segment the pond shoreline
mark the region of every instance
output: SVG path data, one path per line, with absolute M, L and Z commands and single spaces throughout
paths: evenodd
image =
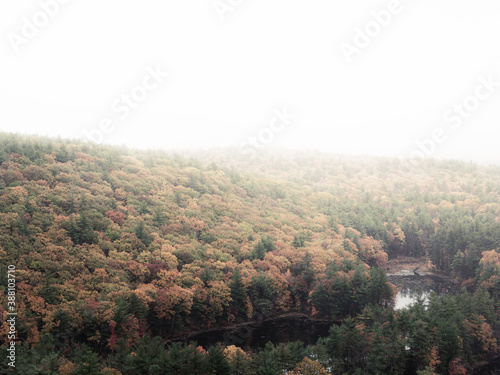
M 415 275 L 412 271 L 404 270 L 396 273 L 387 274 L 389 281 L 395 285 L 398 289 L 402 288 L 401 283 L 405 281 L 413 281 L 418 282 L 427 281 L 438 282 L 447 285 L 450 289 L 450 291 L 458 291 L 461 286 L 461 281 L 457 278 L 451 276 L 433 272 L 423 272 Z
M 166 339 L 164 343 L 183 341 L 187 342 L 193 337 L 212 332 L 233 332 L 242 327 L 249 326 L 255 327 L 259 326 L 263 323 L 277 321 L 285 319 L 294 319 L 317 323 L 334 324 L 338 324 L 342 323 L 342 320 L 329 319 L 325 318 L 317 318 L 305 313 L 297 312 L 290 312 L 268 317 L 261 319 L 251 319 L 239 322 L 231 323 L 227 325 L 218 326 L 192 331 L 186 331 L 171 336 Z
M 192 327 L 183 331 L 166 337 L 165 343 L 184 341 L 188 341 L 194 337 L 212 332 L 233 332 L 242 327 L 249 326 L 254 327 L 266 322 L 278 321 L 284 319 L 294 319 L 320 323 L 341 324 L 343 320 L 338 319 L 318 318 L 306 313 L 294 311 L 267 317 L 262 313 L 263 319 L 255 319 L 255 317 L 242 321 L 229 323 L 224 325 L 219 325 L 203 328 L 198 328 Z M 422 281 L 423 279 L 432 280 L 438 280 L 454 286 L 458 290 L 460 283 L 458 280 L 451 277 L 433 272 L 423 272 L 419 275 L 414 275 L 410 270 L 400 270 L 395 273 L 387 273 L 390 282 L 394 284 L 399 291 L 402 287 L 397 281 L 411 280 L 416 281 Z
M 290 320 L 298 324 L 317 323 L 322 323 L 326 325 L 341 324 L 343 320 L 337 319 L 318 318 L 303 312 L 294 311 L 272 316 L 267 316 L 261 313 L 255 312 L 252 318 L 247 320 L 239 319 L 235 322 L 199 329 L 196 326 L 177 334 L 169 336 L 164 343 L 199 341 L 199 337 L 210 336 L 212 332 L 214 337 L 230 338 L 229 342 L 226 340 L 218 340 L 228 345 L 234 344 L 231 340 L 237 340 L 236 346 L 242 347 L 245 350 L 253 350 L 256 346 L 254 341 L 251 345 L 247 338 L 258 331 L 269 329 L 268 326 L 261 327 L 267 323 L 271 323 L 272 330 L 279 328 L 283 329 L 283 321 Z M 417 275 L 411 270 L 401 269 L 394 273 L 387 273 L 389 282 L 394 284 L 399 291 L 404 288 L 411 287 L 417 284 L 438 284 L 441 286 L 435 291 L 439 294 L 454 293 L 459 291 L 461 286 L 461 280 L 448 275 L 426 271 L 421 272 Z M 500 364 L 500 349 L 497 354 L 478 364 L 471 369 L 471 374 L 477 375 L 488 374 L 500 374 L 497 369 Z M 495 332 L 497 339 L 500 339 L 499 327 L 497 325 Z M 327 332 L 329 328 L 322 328 L 323 332 Z M 198 343 L 206 349 L 204 343 Z M 302 324 L 301 328 L 306 327 Z

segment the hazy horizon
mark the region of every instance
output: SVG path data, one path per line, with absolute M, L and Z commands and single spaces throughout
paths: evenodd
M 380 156 L 384 157 L 453 159 L 482 164 L 500 164 L 499 140 L 500 49 L 494 47 L 500 34 L 500 4 L 491 0 L 473 4 L 465 1 L 417 2 L 402 0 L 336 4 L 322 0 L 313 5 L 295 1 L 207 1 L 202 6 L 179 2 L 150 1 L 146 5 L 127 1 L 99 3 L 91 0 L 84 3 L 59 0 L 3 3 L 0 7 L 3 41 L 0 45 L 0 71 L 2 110 L 0 114 L 1 131 L 73 138 L 135 148 L 199 149 L 236 147 L 254 151 L 278 148 L 317 150 L 337 154 Z
M 49 136 L 30 133 L 8 132 L 5 134 L 12 134 L 27 138 L 34 137 L 47 137 L 55 141 L 60 140 L 64 142 L 83 142 L 89 145 L 96 145 L 119 148 L 124 147 L 128 150 L 142 152 L 140 151 L 162 152 L 175 154 L 178 153 L 185 156 L 193 154 L 195 157 L 201 154 L 215 151 L 230 152 L 236 152 L 245 155 L 244 151 L 241 147 L 233 146 L 217 146 L 206 148 L 182 148 L 142 147 L 137 147 L 124 144 L 98 143 L 79 138 L 66 138 L 59 136 Z M 257 153 L 251 155 L 253 160 L 270 155 L 275 156 L 281 153 L 285 156 L 289 153 L 298 152 L 308 154 L 318 153 L 324 155 L 348 159 L 352 158 L 357 159 L 395 159 L 403 161 L 408 161 L 405 157 L 394 155 L 377 155 L 373 154 L 332 152 L 332 151 L 310 148 L 296 149 L 284 147 L 274 147 L 272 148 L 263 148 Z M 485 167 L 500 167 L 500 162 L 477 161 L 442 157 L 429 157 L 421 160 L 452 161 L 470 163 Z M 406 164 L 406 166 L 411 166 L 411 164 Z

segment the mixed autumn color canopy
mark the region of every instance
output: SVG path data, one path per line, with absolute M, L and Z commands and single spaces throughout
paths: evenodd
M 493 324 L 500 314 L 500 168 L 449 161 L 427 161 L 408 171 L 398 159 L 351 158 L 311 152 L 264 153 L 249 161 L 235 150 L 176 153 L 144 151 L 66 141 L 1 134 L 0 145 L 0 289 L 6 291 L 6 265 L 16 264 L 19 350 L 30 351 L 32 359 L 19 357 L 21 367 L 59 373 L 190 373 L 280 373 L 286 369 L 290 374 L 356 373 L 357 369 L 382 373 L 405 373 L 410 367 L 423 373 L 462 373 L 497 350 Z M 312 348 L 302 348 L 273 370 L 265 370 L 266 363 L 275 367 L 284 351 L 295 352 L 287 346 L 267 346 L 257 353 L 246 353 L 235 347 L 200 348 L 193 344 L 174 344 L 166 348 L 161 340 L 180 337 L 192 331 L 231 324 L 252 318 L 256 310 L 270 318 L 291 311 L 344 322 L 333 326 L 328 337 Z M 428 307 L 416 306 L 408 310 L 394 311 L 391 306 L 395 291 L 384 272 L 388 260 L 404 257 L 427 258 L 434 269 L 461 279 L 464 287 L 458 296 L 433 297 Z M 6 294 L 1 293 L 2 339 L 6 338 Z M 174 354 L 191 358 L 190 369 L 172 363 Z M 165 363 L 156 362 L 145 346 L 156 346 Z M 138 370 L 138 357 L 150 358 L 146 370 Z

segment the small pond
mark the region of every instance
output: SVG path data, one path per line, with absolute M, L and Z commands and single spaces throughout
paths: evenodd
M 319 338 L 328 336 L 330 326 L 336 323 L 319 320 L 314 320 L 304 316 L 290 316 L 271 320 L 259 321 L 246 324 L 242 324 L 237 327 L 229 329 L 216 329 L 192 335 L 182 341 L 195 341 L 204 347 L 208 347 L 220 343 L 227 345 L 235 345 L 242 348 L 251 349 L 261 348 L 269 341 L 274 344 L 290 342 L 300 340 L 307 345 L 316 343 Z M 420 292 L 425 301 L 433 291 L 441 295 L 457 289 L 456 285 L 438 276 L 431 274 L 418 276 L 411 273 L 398 274 L 388 275 L 391 283 L 395 284 L 399 291 L 395 301 L 395 309 L 401 309 L 415 302 Z
M 208 347 L 220 342 L 226 345 L 235 345 L 239 347 L 255 349 L 263 347 L 269 341 L 274 344 L 290 342 L 299 340 L 305 343 L 305 345 L 314 344 L 319 338 L 328 336 L 329 327 L 334 323 L 329 322 L 313 320 L 303 317 L 287 317 L 277 319 L 246 324 L 230 330 L 224 329 L 200 333 L 189 337 L 187 341 L 195 341 L 204 347 Z
M 389 281 L 395 285 L 399 291 L 396 296 L 395 301 L 395 309 L 398 310 L 409 306 L 417 301 L 419 294 L 426 304 L 432 292 L 442 295 L 450 292 L 454 292 L 458 290 L 458 286 L 452 282 L 437 275 L 431 274 L 415 275 L 408 271 L 396 274 L 388 275 Z

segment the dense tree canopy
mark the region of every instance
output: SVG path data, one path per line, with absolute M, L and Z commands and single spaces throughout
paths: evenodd
M 500 308 L 500 168 L 448 161 L 425 161 L 415 170 L 407 170 L 398 159 L 352 158 L 309 152 L 265 153 L 250 161 L 233 150 L 178 154 L 159 151 L 140 151 L 76 142 L 0 134 L 0 289 L 6 291 L 6 264 L 16 265 L 20 349 L 37 354 L 21 366 L 65 373 L 142 373 L 162 373 L 166 367 L 175 373 L 259 373 L 275 373 L 282 370 L 299 373 L 352 373 L 363 367 L 375 373 L 402 373 L 410 367 L 423 371 L 461 371 L 497 350 L 493 330 Z M 235 323 L 250 318 L 255 311 L 270 317 L 293 311 L 344 322 L 334 327 L 326 340 L 294 357 L 292 348 L 267 346 L 257 353 L 246 353 L 233 347 L 204 348 L 181 343 L 165 348 L 162 340 L 201 329 Z M 428 308 L 416 307 L 409 311 L 393 312 L 391 305 L 395 287 L 389 283 L 384 269 L 388 261 L 402 257 L 427 258 L 435 269 L 463 280 L 463 294 L 432 300 Z M 6 318 L 7 298 L 2 292 L 0 310 Z M 4 318 L 2 332 L 9 330 Z

